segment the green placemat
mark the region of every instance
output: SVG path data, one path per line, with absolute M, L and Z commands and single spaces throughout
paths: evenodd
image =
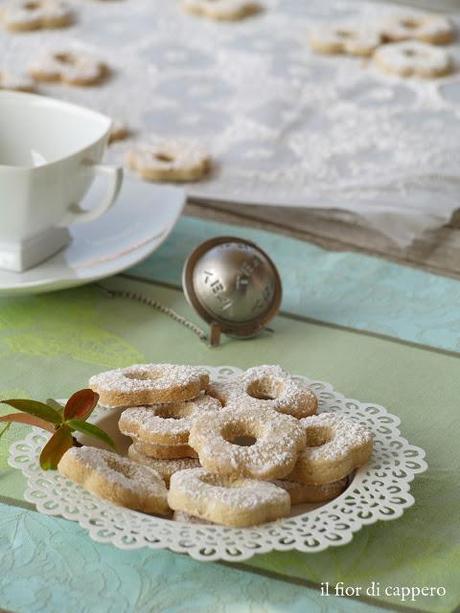
M 228 340 L 218 349 L 209 349 L 189 332 L 164 316 L 142 305 L 108 297 L 95 287 L 4 302 L 0 305 L 0 368 L 6 385 L 0 391 L 3 397 L 15 391 L 36 397 L 63 396 L 84 385 L 91 374 L 100 370 L 144 360 L 189 362 L 196 364 L 229 364 L 246 367 L 259 363 L 280 363 L 287 369 L 331 382 L 335 388 L 348 396 L 380 403 L 402 418 L 402 433 L 413 443 L 426 449 L 430 470 L 414 482 L 415 506 L 394 522 L 382 523 L 362 529 L 349 545 L 317 554 L 275 553 L 256 557 L 245 566 L 305 583 L 327 581 L 333 585 L 338 581 L 366 587 L 373 581 L 379 581 L 383 590 L 379 601 L 431 611 L 451 611 L 460 601 L 459 569 L 460 560 L 458 471 L 460 467 L 458 399 L 460 395 L 459 357 L 354 332 L 283 317 L 275 319 L 273 336 L 262 336 L 244 343 Z M 186 316 L 193 318 L 180 292 L 147 284 L 115 279 L 107 282 L 107 286 L 129 288 L 152 296 Z M 401 602 L 401 598 L 384 593 L 385 588 L 421 586 L 445 587 L 447 595 Z M 1 444 L 4 475 L 0 481 L 2 495 L 14 498 L 20 495 L 21 486 L 4 463 L 6 448 Z M 21 430 L 18 426 L 10 436 L 18 436 Z M 39 574 L 42 568 L 37 564 L 35 571 Z

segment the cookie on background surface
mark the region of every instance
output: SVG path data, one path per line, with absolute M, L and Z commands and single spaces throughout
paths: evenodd
M 107 65 L 87 53 L 63 50 L 64 51 L 49 51 L 45 52 L 35 61 L 29 67 L 29 74 L 35 79 L 39 81 L 50 82 L 60 82 L 68 85 L 85 87 L 100 84 L 108 75 L 110 71 Z
M 438 45 L 449 44 L 455 39 L 455 30 L 453 24 L 447 17 L 437 15 L 410 13 L 400 14 L 391 16 L 384 20 L 380 30 L 385 41 L 398 42 L 409 40 L 417 40 L 421 42 Z
M 346 54 L 360 56 L 370 56 L 381 43 L 382 37 L 378 31 L 369 27 L 360 26 L 351 24 L 338 24 L 334 26 L 323 26 L 312 30 L 309 36 L 309 42 L 311 49 L 318 53 L 331 55 L 335 54 Z
M 183 0 L 181 6 L 185 12 L 195 15 L 218 21 L 237 21 L 256 14 L 263 10 L 262 5 L 252 0 Z
M 376 66 L 383 71 L 387 73 L 402 77 L 436 78 L 449 74 L 453 68 L 453 63 L 452 58 L 447 50 L 425 43 L 417 41 L 403 41 L 405 42 L 391 43 L 380 47 L 374 54 L 373 59 Z
M 60 0 L 12 0 L 1 7 L 1 19 L 6 29 L 12 32 L 23 32 L 44 29 L 51 29 L 67 27 L 74 21 L 74 14 L 69 4 Z
M 127 167 L 135 172 L 143 179 L 150 181 L 191 182 L 199 180 L 209 173 L 211 166 L 211 160 L 205 149 L 196 143 L 182 140 L 157 139 L 154 143 L 134 145 L 127 153 L 125 158 Z

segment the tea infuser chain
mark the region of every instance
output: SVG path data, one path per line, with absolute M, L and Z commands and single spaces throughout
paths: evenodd
M 135 292 L 124 290 L 112 290 L 100 285 L 95 285 L 100 289 L 112 297 L 117 297 L 129 299 L 146 305 L 164 314 L 191 331 L 203 342 L 207 344 L 209 343 L 208 335 L 198 326 L 176 312 L 172 309 L 162 304 L 156 300 Z

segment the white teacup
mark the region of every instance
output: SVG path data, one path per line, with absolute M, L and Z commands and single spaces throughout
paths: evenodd
M 111 121 L 108 117 L 84 108 L 50 98 L 24 93 L 0 91 L 0 268 L 16 271 L 22 271 L 35 265 L 55 253 L 69 242 L 70 236 L 66 227 L 72 223 L 90 221 L 100 216 L 112 206 L 118 194 L 122 180 L 122 169 L 100 164 L 111 126 Z M 79 205 L 96 175 L 104 175 L 108 183 L 107 191 L 100 204 L 90 210 L 83 209 Z

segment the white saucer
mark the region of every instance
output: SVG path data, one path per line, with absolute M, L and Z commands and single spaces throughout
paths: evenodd
M 135 180 L 125 176 L 123 186 L 117 201 L 110 211 L 98 219 L 90 223 L 73 225 L 69 229 L 73 240 L 68 247 L 36 267 L 21 273 L 0 270 L 0 295 L 10 295 L 22 293 L 37 293 L 51 291 L 85 284 L 117 273 L 141 261 L 158 248 L 172 230 L 184 207 L 186 198 L 184 190 L 171 186 L 155 185 Z

